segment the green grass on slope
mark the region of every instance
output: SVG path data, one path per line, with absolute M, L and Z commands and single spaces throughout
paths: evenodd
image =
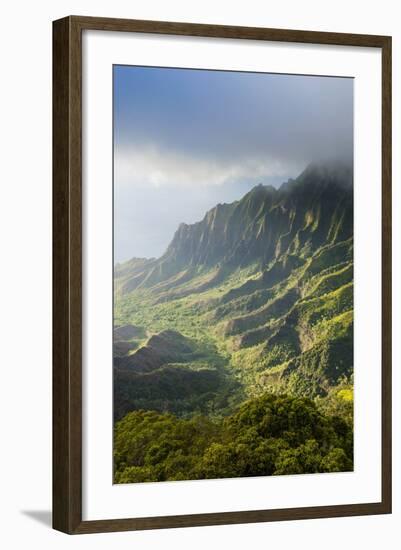
M 237 287 L 247 280 L 252 280 L 255 276 L 255 267 L 235 271 L 216 287 L 200 292 L 196 292 L 178 299 L 173 293 L 169 301 L 164 293 L 162 302 L 158 300 L 159 296 L 156 289 L 140 289 L 128 295 L 115 297 L 115 307 L 114 312 L 115 324 L 131 324 L 143 326 L 149 331 L 153 333 L 168 329 L 174 329 L 189 337 L 195 337 L 201 339 L 209 339 L 213 338 L 211 329 L 210 310 L 219 299 L 232 288 Z M 183 284 L 181 289 L 186 289 L 187 285 Z M 203 273 L 198 279 L 207 276 Z
M 326 270 L 322 273 L 315 275 L 309 280 L 307 285 L 303 289 L 303 297 L 309 296 L 317 297 L 328 293 L 344 285 L 353 281 L 353 263 L 347 263 L 339 266 L 334 266 L 333 268 Z

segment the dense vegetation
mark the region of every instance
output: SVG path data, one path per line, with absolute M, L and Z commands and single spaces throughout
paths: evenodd
M 221 420 L 212 420 L 204 416 L 196 415 L 189 419 L 180 419 L 168 413 L 161 414 L 154 411 L 136 411 L 128 414 L 115 426 L 115 479 L 117 483 L 275 475 L 306 473 L 346 471 L 352 470 L 352 428 L 341 417 L 322 414 L 313 402 L 305 398 L 266 395 L 244 403 L 236 413 Z
M 202 221 L 192 225 L 181 224 L 165 254 L 159 259 L 134 259 L 115 267 L 114 407 L 116 426 L 116 481 L 123 482 L 146 480 L 257 475 L 348 469 L 353 465 L 349 443 L 352 433 L 353 387 L 353 203 L 352 172 L 347 166 L 314 166 L 278 189 L 259 185 L 235 203 L 219 205 L 207 213 Z M 281 426 L 292 407 L 298 406 L 305 411 L 305 421 L 330 426 L 330 430 L 295 440 L 286 428 L 267 437 L 258 431 L 258 415 L 251 426 L 235 422 L 245 409 L 238 409 L 244 401 L 246 410 L 267 408 Z M 266 459 L 260 474 L 251 459 L 264 454 Z M 166 451 L 152 451 L 157 459 L 147 455 L 153 445 Z M 312 466 L 306 459 L 309 452 L 317 458 Z M 243 473 L 233 473 L 231 462 L 236 463 Z M 255 436 L 255 442 L 246 440 L 245 431 Z M 342 437 L 336 431 L 340 426 L 348 433 Z

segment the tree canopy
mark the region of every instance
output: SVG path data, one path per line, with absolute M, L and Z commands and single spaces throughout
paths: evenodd
M 115 483 L 125 483 L 173 480 L 242 477 L 324 472 L 349 471 L 353 469 L 353 439 L 351 426 L 342 417 L 321 412 L 313 401 L 303 398 L 266 394 L 260 397 L 247 401 L 233 415 L 215 421 L 199 414 L 188 419 L 178 418 L 172 414 L 141 410 L 132 412 L 116 423 L 114 437 Z

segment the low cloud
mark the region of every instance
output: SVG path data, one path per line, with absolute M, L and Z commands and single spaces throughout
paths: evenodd
M 155 145 L 141 148 L 134 146 L 118 147 L 115 153 L 115 170 L 114 175 L 117 188 L 128 187 L 139 189 L 144 188 L 160 188 L 165 187 L 192 188 L 196 186 L 209 187 L 218 186 L 244 179 L 248 181 L 258 180 L 263 181 L 275 177 L 286 177 L 289 173 L 296 175 L 297 171 L 302 167 L 302 163 L 295 163 L 285 162 L 277 158 L 269 158 L 268 153 L 262 158 L 249 155 L 243 158 L 219 160 L 213 157 L 199 157 L 173 150 L 163 149 Z

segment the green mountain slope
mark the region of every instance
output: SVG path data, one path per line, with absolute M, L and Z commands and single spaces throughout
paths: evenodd
M 196 412 L 212 414 L 227 413 L 246 398 L 259 396 L 265 392 L 285 392 L 299 396 L 331 398 L 352 385 L 353 368 L 353 193 L 351 168 L 344 164 L 310 165 L 299 177 L 284 184 L 278 189 L 258 185 L 240 200 L 230 204 L 220 204 L 208 212 L 201 221 L 192 225 L 181 224 L 163 256 L 158 259 L 134 259 L 115 267 L 115 326 L 135 326 L 135 337 L 125 339 L 115 335 L 115 409 L 117 419 L 130 410 L 141 408 L 186 415 Z M 155 345 L 159 339 L 162 344 L 158 355 Z

